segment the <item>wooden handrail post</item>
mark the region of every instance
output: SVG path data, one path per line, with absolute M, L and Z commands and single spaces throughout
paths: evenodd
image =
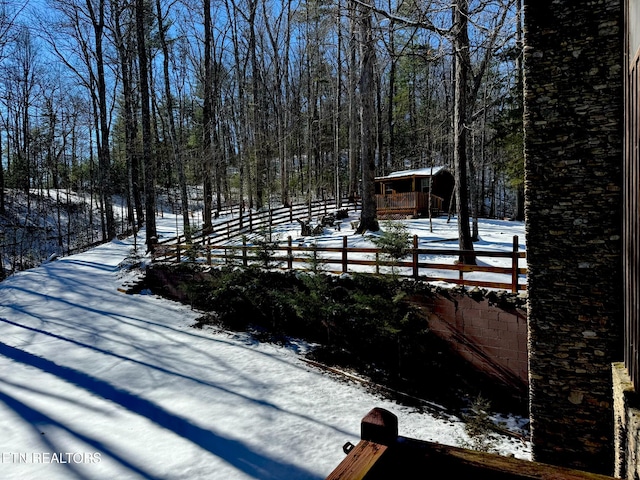
M 347 251 L 348 241 L 347 236 L 343 236 L 342 255 L 342 273 L 347 273 L 348 262 L 347 255 Z
M 361 440 L 365 440 L 370 441 L 384 445 L 392 445 L 396 442 L 398 435 L 398 419 L 396 415 L 389 411 L 383 408 L 375 407 L 361 420 Z
M 287 261 L 288 269 L 292 271 L 293 265 L 292 244 L 292 237 L 288 235 L 287 242 Z
M 412 259 L 413 267 L 413 278 L 417 280 L 419 277 L 419 264 L 418 259 L 419 261 L 418 250 L 418 236 L 414 234 L 413 239 Z
M 512 266 L 512 292 L 517 293 L 519 288 L 518 281 L 519 252 L 519 239 L 517 235 L 514 235 L 513 240 Z

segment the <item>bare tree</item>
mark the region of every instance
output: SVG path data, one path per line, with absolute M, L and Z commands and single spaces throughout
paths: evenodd
M 286 206 L 291 204 L 291 193 L 289 189 L 289 152 L 287 136 L 287 126 L 289 122 L 290 115 L 287 103 L 290 95 L 289 80 L 289 71 L 291 34 L 292 0 L 287 0 L 285 8 L 281 9 L 279 14 L 273 16 L 267 10 L 267 2 L 262 2 L 263 18 L 271 18 L 265 25 L 271 48 L 271 53 L 274 72 L 271 84 L 273 110 L 275 115 L 277 143 L 277 149 L 280 160 L 280 170 L 279 175 L 280 181 L 281 203 Z
M 156 207 L 155 161 L 153 157 L 151 123 L 149 80 L 148 66 L 149 62 L 146 45 L 145 0 L 135 0 L 136 31 L 139 73 L 139 82 L 141 105 L 142 145 L 144 173 L 145 217 L 145 229 L 147 250 L 153 253 L 157 239 L 157 234 L 155 213 Z
M 136 100 L 134 96 L 134 78 L 135 18 L 132 11 L 133 5 L 127 0 L 112 0 L 111 7 L 113 14 L 114 41 L 119 55 L 122 86 L 122 109 L 121 114 L 124 118 L 125 156 L 126 154 L 128 198 L 128 215 L 134 232 L 144 225 L 144 212 L 141 195 L 139 159 L 137 144 L 138 126 L 135 117 Z
M 246 17 L 249 29 L 248 52 L 251 76 L 252 112 L 251 116 L 253 133 L 253 149 L 255 157 L 255 206 L 258 210 L 263 207 L 265 202 L 265 190 L 269 191 L 266 186 L 267 164 L 265 120 L 266 111 L 264 101 L 264 84 L 258 58 L 257 32 L 256 31 L 258 0 L 248 0 L 248 7 L 249 11 Z
M 213 152 L 212 142 L 213 122 L 213 83 L 212 50 L 213 37 L 212 32 L 211 5 L 211 0 L 203 0 L 204 27 L 204 51 L 203 62 L 204 66 L 203 89 L 203 96 L 202 145 L 203 150 L 202 173 L 204 203 L 203 214 L 203 229 L 206 233 L 212 229 L 212 217 L 213 213 L 212 194 Z
M 6 0 L 0 0 L 0 62 L 6 57 L 6 47 L 12 39 L 15 34 L 15 21 L 18 14 L 22 11 L 23 7 L 15 8 Z M 5 214 L 5 182 L 4 167 L 2 159 L 2 148 L 0 148 L 0 214 Z M 2 276 L 2 264 L 0 261 L 0 279 Z M 2 144 L 1 133 L 0 135 L 0 145 Z
M 116 229 L 113 210 L 113 202 L 112 198 L 113 188 L 111 174 L 110 143 L 110 124 L 108 119 L 110 108 L 107 102 L 107 90 L 105 72 L 105 54 L 103 50 L 105 31 L 106 0 L 98 0 L 95 6 L 92 0 L 86 0 L 86 6 L 93 29 L 95 46 L 96 80 L 99 121 L 98 150 L 99 172 L 99 183 L 106 221 L 106 239 L 113 239 L 116 235 Z
M 98 157 L 98 186 L 103 236 L 105 240 L 114 238 L 116 234 L 116 226 L 113 208 L 113 186 L 111 168 L 110 129 L 110 118 L 112 110 L 111 98 L 107 93 L 108 86 L 106 61 L 109 57 L 105 49 L 105 42 L 107 31 L 107 9 L 106 0 L 49 0 L 53 11 L 61 16 L 53 22 L 55 29 L 42 28 L 43 36 L 57 57 L 69 70 L 89 93 L 94 114 L 96 145 Z M 43 25 L 51 24 L 48 18 L 39 18 Z M 74 63 L 77 58 L 81 59 L 81 63 Z
M 356 3 L 351 0 L 348 4 L 349 26 L 349 33 L 348 46 L 349 50 L 348 67 L 348 83 L 349 149 L 349 170 L 348 197 L 350 201 L 355 201 L 358 195 L 359 161 L 358 129 L 357 84 L 357 22 Z
M 180 192 L 182 208 L 183 228 L 187 241 L 191 240 L 188 196 L 184 164 L 181 147 L 178 141 L 175 124 L 173 95 L 171 87 L 169 67 L 170 63 L 169 49 L 166 37 L 166 29 L 165 22 L 160 0 L 156 0 L 156 11 L 158 26 L 158 36 L 163 56 L 163 73 L 164 91 L 166 107 L 166 115 L 168 124 L 169 138 L 171 145 L 175 164 L 178 170 L 178 180 Z
M 362 208 L 360 220 L 357 232 L 362 234 L 365 230 L 374 231 L 380 230 L 376 215 L 375 174 L 376 143 L 375 138 L 375 123 L 376 119 L 374 74 L 375 56 L 375 51 L 371 19 L 371 10 L 362 4 L 359 8 L 360 40 L 361 49 L 360 56 L 360 79 L 359 83 L 360 97 L 360 118 L 361 132 L 360 143 L 362 174 Z
M 470 60 L 470 48 L 468 32 L 468 0 L 456 0 L 453 6 L 453 30 L 452 34 L 455 59 L 454 121 L 454 166 L 456 174 L 456 183 L 455 187 L 458 222 L 459 248 L 464 251 L 474 250 L 469 224 L 467 166 L 467 97 Z M 460 257 L 460 262 L 466 264 L 476 264 L 475 255 L 463 254 Z

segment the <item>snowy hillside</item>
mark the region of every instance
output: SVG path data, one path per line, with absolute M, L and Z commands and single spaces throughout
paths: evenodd
M 322 479 L 343 459 L 342 444 L 359 440 L 360 419 L 373 407 L 385 407 L 399 416 L 400 435 L 455 445 L 466 442 L 462 420 L 400 405 L 369 392 L 364 387 L 314 368 L 298 357 L 305 345 L 286 348 L 260 343 L 248 336 L 190 327 L 201 313 L 153 295 L 125 295 L 117 291 L 126 277 L 120 266 L 131 253 L 133 239 L 114 242 L 13 275 L 0 284 L 0 477 L 4 479 L 46 478 L 127 479 Z M 510 437 L 499 438 L 499 452 L 529 459 L 529 445 Z M 172 235 L 177 220 L 167 215 L 159 220 L 163 237 Z

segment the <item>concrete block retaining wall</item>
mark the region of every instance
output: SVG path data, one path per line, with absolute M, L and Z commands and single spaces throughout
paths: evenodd
M 481 372 L 509 386 L 526 396 L 528 385 L 527 325 L 525 297 L 501 292 L 499 296 L 492 292 L 484 292 L 476 290 L 471 294 L 460 289 L 440 290 L 434 296 L 417 301 L 426 311 L 431 331 L 447 341 L 454 350 Z

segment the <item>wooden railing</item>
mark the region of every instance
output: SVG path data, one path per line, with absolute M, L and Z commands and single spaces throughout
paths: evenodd
M 387 259 L 379 248 L 348 247 L 348 237 L 344 236 L 340 247 L 326 247 L 294 245 L 291 236 L 287 240 L 286 245 L 264 242 L 260 244 L 248 244 L 246 237 L 239 243 L 215 244 L 211 242 L 197 246 L 191 246 L 179 244 L 167 245 L 157 250 L 155 259 L 169 261 L 184 261 L 190 259 L 205 262 L 210 265 L 217 264 L 262 265 L 271 268 L 276 267 L 290 269 L 296 268 L 320 270 L 335 273 L 361 272 L 376 273 L 387 273 L 429 281 L 439 281 L 462 285 L 508 290 L 515 292 L 526 290 L 526 284 L 519 281 L 526 275 L 526 269 L 519 266 L 520 259 L 526 258 L 525 252 L 519 251 L 518 237 L 514 235 L 512 251 L 484 251 L 480 250 L 468 251 L 452 249 L 436 249 L 418 248 L 418 236 L 413 236 L 413 244 L 404 260 L 396 261 Z M 501 258 L 509 260 L 507 266 L 471 265 L 456 262 L 461 255 L 474 257 Z M 479 272 L 504 275 L 509 281 L 473 280 L 464 275 Z M 453 258 L 450 263 L 431 262 L 423 258 L 428 256 L 448 256 Z M 445 276 L 442 271 L 455 271 L 457 275 Z
M 398 419 L 393 413 L 381 408 L 374 408 L 361 421 L 361 440 L 355 445 L 348 443 L 343 446 L 343 450 L 347 455 L 339 465 L 327 476 L 325 480 L 378 480 L 420 478 L 438 479 L 513 480 L 614 480 L 612 477 L 530 461 L 404 437 L 398 435 Z
M 378 211 L 382 213 L 395 211 L 412 212 L 427 211 L 429 207 L 429 194 L 422 192 L 402 192 L 404 193 L 386 194 L 380 194 L 376 195 L 376 203 Z M 435 195 L 431 195 L 431 210 L 437 212 L 442 211 L 443 203 L 443 199 Z

